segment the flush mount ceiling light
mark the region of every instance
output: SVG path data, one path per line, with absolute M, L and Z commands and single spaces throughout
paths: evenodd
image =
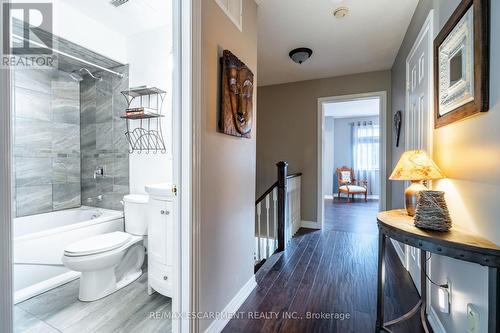
M 338 7 L 333 11 L 333 15 L 338 19 L 339 19 L 343 18 L 347 16 L 349 12 L 349 8 L 345 7 Z
M 118 7 L 124 4 L 130 0 L 111 0 L 110 2 L 113 6 Z
M 299 48 L 297 48 L 289 52 L 289 57 L 295 62 L 299 64 L 301 64 L 308 59 L 309 59 L 313 52 L 311 49 L 303 47 Z

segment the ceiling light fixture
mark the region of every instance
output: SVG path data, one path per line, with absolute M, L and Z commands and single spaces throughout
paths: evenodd
M 111 0 L 110 2 L 113 6 L 118 7 L 128 2 L 130 0 Z
M 301 64 L 305 61 L 310 58 L 313 52 L 310 48 L 300 47 L 302 48 L 296 48 L 289 52 L 289 57 L 295 62 L 299 64 Z
M 349 12 L 349 8 L 345 7 L 338 7 L 333 11 L 333 15 L 338 19 L 341 19 L 347 16 Z

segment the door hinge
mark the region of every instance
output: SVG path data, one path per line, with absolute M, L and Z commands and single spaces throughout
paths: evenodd
M 176 197 L 177 195 L 177 187 L 178 186 L 174 185 L 172 187 L 172 192 Z

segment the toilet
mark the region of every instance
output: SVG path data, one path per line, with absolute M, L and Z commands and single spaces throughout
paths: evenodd
M 66 267 L 74 271 L 81 272 L 78 298 L 82 301 L 94 301 L 107 296 L 131 283 L 141 276 L 145 253 L 143 242 L 147 233 L 147 209 L 148 195 L 125 195 L 123 199 L 124 204 L 125 232 L 117 231 L 90 237 L 71 244 L 65 249 L 62 261 Z

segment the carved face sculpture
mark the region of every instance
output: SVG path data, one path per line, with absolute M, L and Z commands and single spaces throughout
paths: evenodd
M 223 133 L 235 136 L 250 138 L 253 116 L 253 74 L 249 68 L 228 50 L 224 50 L 222 61 L 222 78 L 223 82 L 222 91 L 221 119 L 220 126 Z

